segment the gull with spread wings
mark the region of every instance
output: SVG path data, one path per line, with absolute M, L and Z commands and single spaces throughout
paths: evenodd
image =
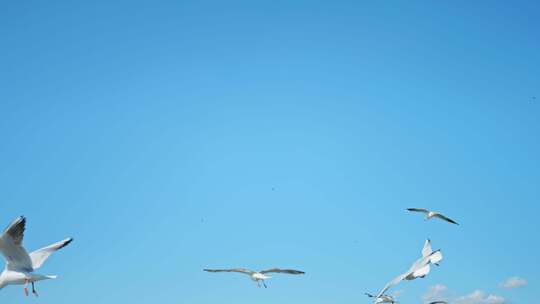
M 424 213 L 426 216 L 425 220 L 429 220 L 433 218 L 438 218 L 453 224 L 458 225 L 460 225 L 458 223 L 442 214 L 441 213 L 425 209 L 419 208 L 407 208 L 408 211 L 413 212 Z
M 432 251 L 431 242 L 428 238 L 425 243 L 422 252 L 422 257 L 415 261 L 408 270 L 404 273 L 398 276 L 388 283 L 384 287 L 375 298 L 375 302 L 379 298 L 383 297 L 390 288 L 398 284 L 403 280 L 413 280 L 417 278 L 424 278 L 430 271 L 430 264 L 439 265 L 438 263 L 443 259 L 442 252 L 439 250 Z
M 0 252 L 4 257 L 6 261 L 6 265 L 4 270 L 0 275 L 0 290 L 7 285 L 24 285 L 24 293 L 28 297 L 28 284 L 32 284 L 32 293 L 37 297 L 38 295 L 35 286 L 35 282 L 50 279 L 55 279 L 57 276 L 43 275 L 33 272 L 41 267 L 51 254 L 71 243 L 73 239 L 69 238 L 32 252 L 28 253 L 22 245 L 26 223 L 26 218 L 21 216 L 11 223 L 0 236 Z
M 232 269 L 204 269 L 204 271 L 209 272 L 231 272 L 242 273 L 250 276 L 251 280 L 257 282 L 258 287 L 262 287 L 260 285 L 261 281 L 263 285 L 267 289 L 267 285 L 265 284 L 265 280 L 269 279 L 272 277 L 265 274 L 270 273 L 280 273 L 291 274 L 296 275 L 305 274 L 305 272 L 297 270 L 287 269 L 274 268 L 266 270 L 258 271 L 253 271 L 248 269 L 240 268 L 234 268 Z

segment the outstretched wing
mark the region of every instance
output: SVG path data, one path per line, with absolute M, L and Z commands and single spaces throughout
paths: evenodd
M 6 263 L 6 269 L 11 270 L 21 270 L 29 272 L 33 270 L 31 260 L 26 250 L 22 245 L 26 223 L 26 218 L 22 216 L 12 222 L 4 231 L 0 237 L 1 238 L 0 245 L 0 252 L 5 257 Z
M 376 298 L 380 298 L 382 296 L 391 288 L 399 283 L 404 279 L 405 279 L 410 272 L 407 272 L 396 277 L 385 285 L 385 287 L 380 291 L 376 297 Z
M 30 253 L 30 256 L 32 264 L 33 269 L 35 270 L 41 267 L 51 254 L 58 250 L 63 248 L 70 244 L 73 240 L 73 238 L 69 238 L 62 241 L 53 244 Z
M 443 255 L 441 251 L 442 250 L 435 250 L 430 256 L 430 262 L 433 264 L 438 265 L 439 262 L 443 259 Z
M 436 217 L 437 217 L 446 221 L 453 224 L 459 225 L 458 223 L 451 219 L 439 213 L 438 213 L 433 216 Z
M 425 242 L 424 246 L 422 250 L 422 256 L 425 257 L 430 256 L 433 251 L 431 246 L 431 242 L 430 239 L 427 239 Z
M 365 295 L 371 298 L 372 298 L 376 297 L 373 295 L 368 293 L 364 293 Z
M 444 301 L 434 301 L 432 302 L 428 303 L 430 304 L 448 304 L 448 302 Z
M 428 274 L 429 274 L 431 268 L 429 264 L 428 264 L 424 266 L 423 267 L 418 269 L 412 273 L 412 278 L 408 278 L 411 279 L 412 279 L 420 277 L 424 277 Z
M 250 275 L 254 273 L 254 271 L 242 268 L 235 268 L 231 269 L 203 269 L 204 271 L 209 272 L 217 273 L 218 272 L 233 272 L 246 274 Z
M 427 239 L 423 248 L 422 253 L 423 258 L 429 258 L 430 263 L 436 264 L 442 260 L 443 258 L 442 253 L 440 249 L 435 251 L 433 251 L 431 244 L 431 240 Z
M 3 234 L 2 237 L 9 237 L 11 242 L 15 245 L 19 246 L 23 244 L 22 243 L 26 226 L 26 218 L 22 216 L 21 216 L 16 219 L 5 229 Z
M 301 274 L 305 274 L 305 272 L 297 270 L 287 269 L 286 269 L 272 268 L 274 269 L 270 269 L 261 271 L 259 272 L 263 274 L 268 273 L 283 273 L 297 275 Z
M 425 214 L 429 213 L 429 210 L 421 208 L 407 208 L 407 210 L 411 212 L 414 212 L 427 213 Z

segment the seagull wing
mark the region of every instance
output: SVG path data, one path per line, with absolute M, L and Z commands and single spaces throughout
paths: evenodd
M 438 213 L 433 216 L 436 217 L 437 217 L 453 224 L 459 225 L 458 223 L 451 219 L 439 213 Z
M 431 268 L 429 264 L 426 265 L 418 269 L 412 273 L 412 277 L 409 279 L 414 279 L 420 277 L 424 277 L 430 273 Z
M 380 291 L 376 297 L 376 298 L 380 298 L 382 296 L 391 288 L 399 283 L 408 276 L 410 272 L 407 272 L 396 277 L 385 285 L 385 287 Z
M 292 274 L 296 275 L 305 274 L 305 272 L 297 270 L 287 269 L 286 269 L 272 268 L 274 269 L 270 269 L 261 271 L 259 272 L 263 274 L 268 273 L 281 273 Z
M 372 298 L 376 297 L 373 295 L 368 293 L 364 293 L 365 295 L 371 298 Z
M 253 274 L 255 272 L 250 270 L 242 268 L 234 268 L 232 269 L 204 269 L 204 271 L 209 272 L 217 273 L 218 272 L 232 272 L 241 273 L 249 275 Z
M 51 254 L 58 250 L 63 248 L 70 244 L 73 240 L 72 238 L 69 238 L 62 241 L 53 244 L 30 253 L 30 256 L 32 264 L 33 269 L 35 270 L 41 267 Z
M 429 256 L 430 262 L 430 263 L 435 264 L 439 263 L 443 258 L 443 254 L 442 254 L 441 250 L 436 250 Z
M 0 250 L 6 261 L 6 269 L 11 270 L 21 270 L 29 272 L 33 271 L 31 260 L 26 250 L 22 245 L 26 223 L 26 218 L 21 216 L 12 222 L 4 231 L 0 236 Z
M 436 250 L 427 256 L 421 258 L 416 261 L 411 267 L 406 275 L 407 279 L 413 279 L 419 277 L 423 277 L 430 272 L 430 263 L 436 264 L 442 260 L 443 256 L 440 250 Z M 412 275 L 412 278 L 409 278 L 409 275 Z
M 429 210 L 421 208 L 407 208 L 408 211 L 413 212 L 417 212 L 424 213 L 426 214 L 430 212 Z
M 433 251 L 431 246 L 431 242 L 430 239 L 427 239 L 422 250 L 422 256 L 425 257 L 429 256 Z
M 444 301 L 435 301 L 433 302 L 428 303 L 430 304 L 448 304 L 448 302 Z
M 26 226 L 26 218 L 22 216 L 16 219 L 5 229 L 3 234 L 2 237 L 5 238 L 9 238 L 13 245 L 20 246 L 22 245 L 22 243 Z

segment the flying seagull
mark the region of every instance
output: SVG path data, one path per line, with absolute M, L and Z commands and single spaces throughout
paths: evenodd
M 377 304 L 388 303 L 394 304 L 399 302 L 395 301 L 394 297 L 390 295 L 386 295 L 384 294 L 380 296 L 377 296 L 367 293 L 364 294 L 367 295 L 367 296 L 374 299 L 373 302 L 373 303 Z
M 415 261 L 408 270 L 404 273 L 398 276 L 388 283 L 385 286 L 379 293 L 375 298 L 380 298 L 392 287 L 398 284 L 403 280 L 413 280 L 417 278 L 424 278 L 430 271 L 430 264 L 439 265 L 438 263 L 443 259 L 442 252 L 439 250 L 433 251 L 431 246 L 431 242 L 428 238 L 425 242 L 424 246 L 422 250 L 422 257 Z
M 426 214 L 426 216 L 425 220 L 429 220 L 435 217 L 446 221 L 453 224 L 459 225 L 458 223 L 451 219 L 438 212 L 432 211 L 426 209 L 418 208 L 407 208 L 408 211 L 413 212 L 417 212 Z
M 34 271 L 40 268 L 52 253 L 70 244 L 74 239 L 68 238 L 62 241 L 53 244 L 30 253 L 28 253 L 22 245 L 26 223 L 26 218 L 21 216 L 11 223 L 0 236 L 0 252 L 4 257 L 6 261 L 6 265 L 5 269 L 0 275 L 0 290 L 7 285 L 24 285 L 24 293 L 28 297 L 28 284 L 32 284 L 32 293 L 37 297 L 38 295 L 35 286 L 35 282 L 45 280 L 58 278 L 57 276 L 36 274 Z
M 271 269 L 260 271 L 253 271 L 248 269 L 240 268 L 234 268 L 232 269 L 204 269 L 204 271 L 209 272 L 234 272 L 246 274 L 250 276 L 251 280 L 257 282 L 258 287 L 262 287 L 260 285 L 261 281 L 263 285 L 267 289 L 267 285 L 265 284 L 265 280 L 272 278 L 266 275 L 268 273 L 283 273 L 296 275 L 305 274 L 305 272 L 297 270 L 273 268 Z

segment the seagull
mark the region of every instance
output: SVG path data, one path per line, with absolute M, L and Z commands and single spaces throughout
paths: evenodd
M 407 208 L 408 211 L 413 212 L 417 212 L 426 214 L 426 216 L 425 220 L 429 220 L 434 217 L 441 219 L 453 224 L 459 225 L 458 223 L 451 219 L 438 212 L 432 211 L 426 209 L 418 208 Z
M 56 279 L 58 276 L 48 275 L 43 275 L 33 272 L 40 268 L 52 253 L 66 246 L 74 240 L 69 238 L 29 253 L 25 249 L 22 245 L 26 223 L 26 218 L 21 216 L 11 223 L 0 236 L 0 252 L 4 257 L 6 261 L 6 266 L 4 270 L 0 275 L 0 290 L 8 285 L 24 285 L 24 293 L 28 297 L 28 284 L 32 284 L 32 292 L 37 298 L 38 294 L 35 288 L 35 282 L 50 279 Z
M 240 268 L 235 268 L 233 269 L 204 269 L 204 271 L 209 272 L 234 272 L 246 274 L 250 276 L 251 280 L 257 282 L 258 287 L 262 287 L 260 285 L 261 281 L 263 285 L 267 289 L 267 285 L 265 284 L 265 280 L 272 278 L 266 275 L 268 273 L 283 273 L 296 275 L 305 274 L 305 272 L 297 270 L 273 268 L 271 269 L 260 271 L 253 271 L 248 269 Z
M 376 297 L 377 298 L 383 297 L 386 292 L 392 287 L 398 284 L 403 280 L 413 280 L 417 278 L 424 278 L 430 271 L 430 264 L 439 265 L 438 263 L 443 259 L 442 252 L 439 250 L 432 251 L 431 242 L 429 239 L 425 241 L 424 246 L 422 250 L 422 257 L 415 261 L 408 270 L 404 273 L 398 276 L 388 283 L 385 286 L 379 293 Z
M 378 297 L 374 295 L 367 293 L 364 294 L 367 295 L 367 296 L 374 299 L 374 302 L 372 303 L 380 304 L 385 303 L 389 303 L 393 304 L 398 303 L 400 302 L 395 301 L 394 297 L 390 295 L 384 295 L 384 294 Z

